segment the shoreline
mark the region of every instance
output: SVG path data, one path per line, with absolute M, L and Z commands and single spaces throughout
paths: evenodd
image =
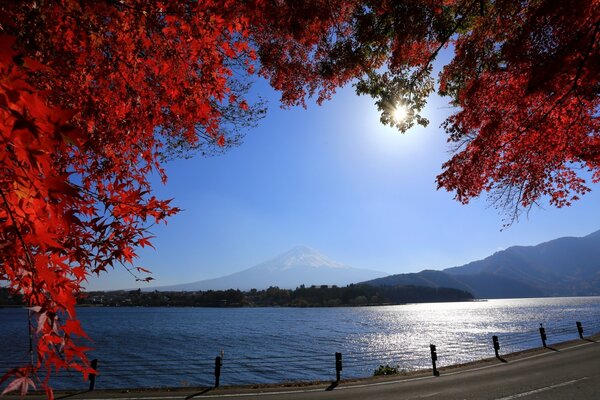
M 55 398 L 78 396 L 89 398 L 105 396 L 117 398 L 124 396 L 135 396 L 135 394 L 162 393 L 173 395 L 187 395 L 186 398 L 201 397 L 209 392 L 211 396 L 225 396 L 284 392 L 296 393 L 300 391 L 319 391 L 331 390 L 337 386 L 352 387 L 375 386 L 399 382 L 433 378 L 431 368 L 403 372 L 393 375 L 343 379 L 338 382 L 332 381 L 298 381 L 264 384 L 236 385 L 222 386 L 217 388 L 205 386 L 129 388 L 109 389 L 100 389 L 92 391 L 72 390 L 61 390 L 55 392 Z M 554 353 L 561 350 L 586 344 L 596 343 L 600 341 L 600 332 L 582 339 L 577 339 L 555 343 L 549 343 L 547 348 L 539 347 L 506 354 L 500 354 L 500 358 L 490 357 L 466 363 L 450 365 L 437 368 L 441 376 L 484 369 Z M 28 398 L 43 398 L 45 394 L 39 391 L 29 393 Z M 5 394 L 6 398 L 19 398 L 18 394 Z

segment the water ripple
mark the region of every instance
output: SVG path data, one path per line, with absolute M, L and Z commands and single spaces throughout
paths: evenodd
M 412 370 L 430 368 L 429 343 L 437 344 L 439 367 L 494 356 L 490 336 L 499 335 L 501 345 L 501 354 L 541 346 L 538 330 L 540 322 L 546 327 L 549 343 L 578 338 L 574 321 L 582 321 L 587 334 L 600 331 L 600 297 L 573 298 L 492 300 L 483 302 L 419 304 L 377 307 L 292 309 L 288 308 L 249 308 L 239 309 L 193 308 L 79 308 L 79 315 L 94 341 L 90 346 L 96 348 L 89 356 L 99 359 L 100 374 L 96 383 L 96 388 L 191 386 L 213 385 L 214 377 L 214 359 L 223 352 L 222 385 L 315 380 L 331 380 L 335 375 L 334 352 L 342 352 L 344 367 L 342 377 L 368 377 L 379 364 L 398 365 L 401 369 Z M 26 312 L 21 309 L 0 309 L 0 343 L 10 343 L 0 354 L 0 373 L 27 359 L 27 335 Z M 56 388 L 85 388 L 86 383 L 76 374 L 65 373 L 53 383 Z

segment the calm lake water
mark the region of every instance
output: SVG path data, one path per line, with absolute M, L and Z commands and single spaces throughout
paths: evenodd
M 600 297 L 517 299 L 475 302 L 418 304 L 396 306 L 341 308 L 79 308 L 78 313 L 93 341 L 90 358 L 98 358 L 100 375 L 97 379 L 96 388 L 211 386 L 214 381 L 214 358 L 224 352 L 221 385 L 313 380 L 332 380 L 335 376 L 335 351 L 343 354 L 342 378 L 371 376 L 379 364 L 397 365 L 402 369 L 411 370 L 431 368 L 429 343 L 437 344 L 439 367 L 494 356 L 491 335 L 499 335 L 501 354 L 541 346 L 538 329 L 541 322 L 546 328 L 549 344 L 578 338 L 575 321 L 582 321 L 586 335 L 600 332 Z M 0 376 L 11 366 L 27 360 L 27 318 L 25 309 L 0 309 Z M 67 372 L 53 382 L 55 388 L 86 388 L 86 384 L 76 372 L 70 376 Z

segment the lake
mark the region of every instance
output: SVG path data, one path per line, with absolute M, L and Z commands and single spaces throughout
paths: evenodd
M 92 338 L 90 358 L 98 358 L 100 374 L 96 382 L 96 388 L 211 386 L 214 381 L 214 357 L 224 354 L 220 385 L 264 383 L 315 380 L 332 380 L 335 376 L 335 352 L 341 352 L 343 357 L 342 378 L 371 376 L 380 364 L 390 364 L 409 371 L 431 368 L 429 344 L 437 345 L 438 367 L 494 356 L 491 335 L 499 336 L 501 354 L 541 346 L 538 328 L 543 323 L 547 333 L 549 344 L 578 338 L 575 321 L 582 321 L 586 336 L 600 331 L 600 297 L 516 299 L 452 303 L 435 303 L 372 307 L 310 308 L 78 308 L 78 315 Z M 20 362 L 26 363 L 28 346 L 26 309 L 0 309 L 0 340 L 3 344 L 0 356 L 0 375 Z M 78 373 L 64 373 L 52 383 L 55 388 L 87 388 Z

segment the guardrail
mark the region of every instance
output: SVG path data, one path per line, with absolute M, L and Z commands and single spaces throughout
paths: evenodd
M 554 343 L 583 338 L 600 332 L 600 322 L 588 321 L 584 323 L 575 322 L 558 326 L 542 326 L 525 331 L 500 333 L 490 332 L 489 341 L 472 343 L 451 343 L 441 337 L 428 347 L 423 346 L 422 351 L 408 353 L 402 350 L 388 350 L 350 351 L 343 354 L 335 349 L 329 354 L 305 354 L 297 356 L 273 355 L 262 357 L 252 357 L 222 354 L 214 359 L 201 360 L 191 357 L 172 359 L 110 359 L 92 360 L 99 374 L 90 376 L 89 391 L 95 388 L 160 387 L 194 386 L 217 387 L 221 384 L 221 377 L 225 377 L 228 384 L 238 384 L 281 383 L 289 381 L 338 381 L 343 378 L 370 377 L 380 364 L 394 366 L 401 370 L 410 371 L 431 369 L 434 375 L 439 375 L 438 368 L 495 356 L 502 360 L 501 355 L 542 346 L 547 347 Z M 86 384 L 77 372 L 62 371 L 53 377 L 53 385 L 58 389 L 82 389 Z M 0 371 L 13 367 L 14 363 L 0 362 Z

